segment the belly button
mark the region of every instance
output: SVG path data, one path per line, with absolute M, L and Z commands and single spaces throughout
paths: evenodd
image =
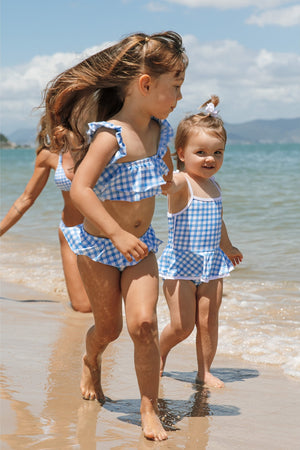
M 137 228 L 141 225 L 141 221 L 139 221 L 141 220 L 137 221 L 134 225 L 135 228 Z

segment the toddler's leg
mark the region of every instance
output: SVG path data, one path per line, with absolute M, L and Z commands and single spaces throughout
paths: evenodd
M 156 308 L 158 297 L 158 273 L 156 259 L 154 254 L 150 253 L 148 256 L 136 265 L 125 269 L 122 275 L 122 292 L 125 304 L 126 317 L 128 330 L 134 344 L 134 355 L 135 367 L 141 398 L 141 418 L 143 431 L 146 438 L 158 441 L 167 439 L 167 434 L 162 425 L 159 419 L 157 405 L 159 382 L 159 353 Z
M 192 333 L 195 325 L 196 303 L 196 287 L 193 282 L 186 280 L 169 280 L 164 280 L 164 293 L 168 304 L 170 315 L 170 322 L 163 330 L 160 337 L 160 352 L 161 356 L 160 375 L 162 376 L 166 361 L 167 356 L 170 350 L 177 344 L 182 341 Z
M 85 256 L 78 256 L 78 266 L 92 307 L 95 323 L 89 330 L 86 337 L 86 354 L 83 360 L 83 368 L 81 382 L 81 391 L 84 399 L 96 399 L 104 404 L 105 399 L 101 385 L 101 357 L 107 345 L 118 337 L 122 329 L 122 300 L 120 286 L 120 272 L 116 268 L 93 261 Z
M 214 376 L 210 373 L 210 369 L 217 350 L 218 336 L 218 315 L 222 300 L 223 286 L 223 279 L 218 279 L 216 280 L 212 280 L 208 283 L 203 283 L 197 287 L 197 310 L 196 323 L 197 327 L 196 346 L 198 365 L 197 381 L 203 383 L 207 386 L 214 387 L 224 387 L 224 383 L 218 378 Z

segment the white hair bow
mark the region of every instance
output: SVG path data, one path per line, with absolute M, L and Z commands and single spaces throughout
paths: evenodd
M 207 113 L 208 114 L 214 117 L 217 117 L 219 113 L 219 110 L 216 109 L 214 104 L 211 102 L 206 105 L 205 110 Z

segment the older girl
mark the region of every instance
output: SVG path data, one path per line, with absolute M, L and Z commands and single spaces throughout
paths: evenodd
M 91 312 L 91 306 L 80 275 L 77 264 L 77 257 L 70 248 L 61 230 L 62 227 L 73 226 L 82 223 L 83 219 L 82 215 L 74 206 L 70 198 L 70 192 L 71 183 L 74 173 L 74 162 L 70 153 L 51 153 L 47 139 L 45 117 L 41 117 L 40 128 L 37 138 L 37 147 L 34 171 L 29 181 L 20 197 L 16 200 L 0 223 L 0 237 L 20 220 L 24 214 L 34 203 L 43 190 L 47 183 L 51 170 L 55 172 L 54 180 L 63 197 L 64 203 L 61 220 L 61 224 L 58 230 L 62 262 L 67 290 L 71 304 L 74 310 L 84 313 Z
M 172 171 L 170 155 L 166 147 L 173 133 L 166 119 L 181 98 L 181 89 L 187 63 L 180 36 L 173 31 L 148 36 L 142 33 L 130 35 L 114 45 L 94 55 L 58 76 L 47 88 L 45 100 L 49 126 L 49 134 L 53 145 L 71 147 L 70 141 L 77 141 L 78 153 L 74 152 L 78 165 L 71 188 L 72 199 L 85 218 L 83 225 L 65 229 L 64 233 L 73 251 L 77 253 L 80 272 L 90 299 L 96 324 L 88 331 L 81 384 L 82 395 L 86 399 L 97 399 L 101 402 L 106 401 L 101 384 L 101 357 L 108 344 L 118 337 L 122 329 L 122 296 L 124 300 L 128 331 L 134 343 L 134 360 L 141 398 L 141 417 L 144 434 L 148 439 L 165 440 L 167 435 L 158 418 L 157 404 L 159 381 L 159 352 L 156 309 L 158 294 L 158 272 L 155 254 L 160 243 L 151 226 L 156 196 Z

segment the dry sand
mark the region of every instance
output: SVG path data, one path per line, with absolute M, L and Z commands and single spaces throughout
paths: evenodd
M 258 449 L 287 450 L 300 448 L 300 388 L 300 381 L 284 376 L 280 368 L 276 366 L 254 364 L 232 357 L 216 356 L 212 372 L 224 380 L 226 384 L 225 389 L 204 389 L 194 384 L 196 364 L 194 345 L 184 343 L 176 347 L 169 356 L 160 390 L 160 413 L 169 433 L 169 440 L 159 443 L 148 441 L 143 437 L 140 426 L 138 388 L 133 365 L 133 347 L 125 327 L 121 337 L 107 349 L 103 359 L 103 389 L 110 399 L 103 407 L 98 402 L 81 400 L 79 385 L 85 332 L 93 322 L 92 314 L 85 315 L 72 311 L 68 304 L 57 298 L 29 290 L 24 287 L 1 282 L 1 449 L 101 449 L 189 449 L 230 450 Z

